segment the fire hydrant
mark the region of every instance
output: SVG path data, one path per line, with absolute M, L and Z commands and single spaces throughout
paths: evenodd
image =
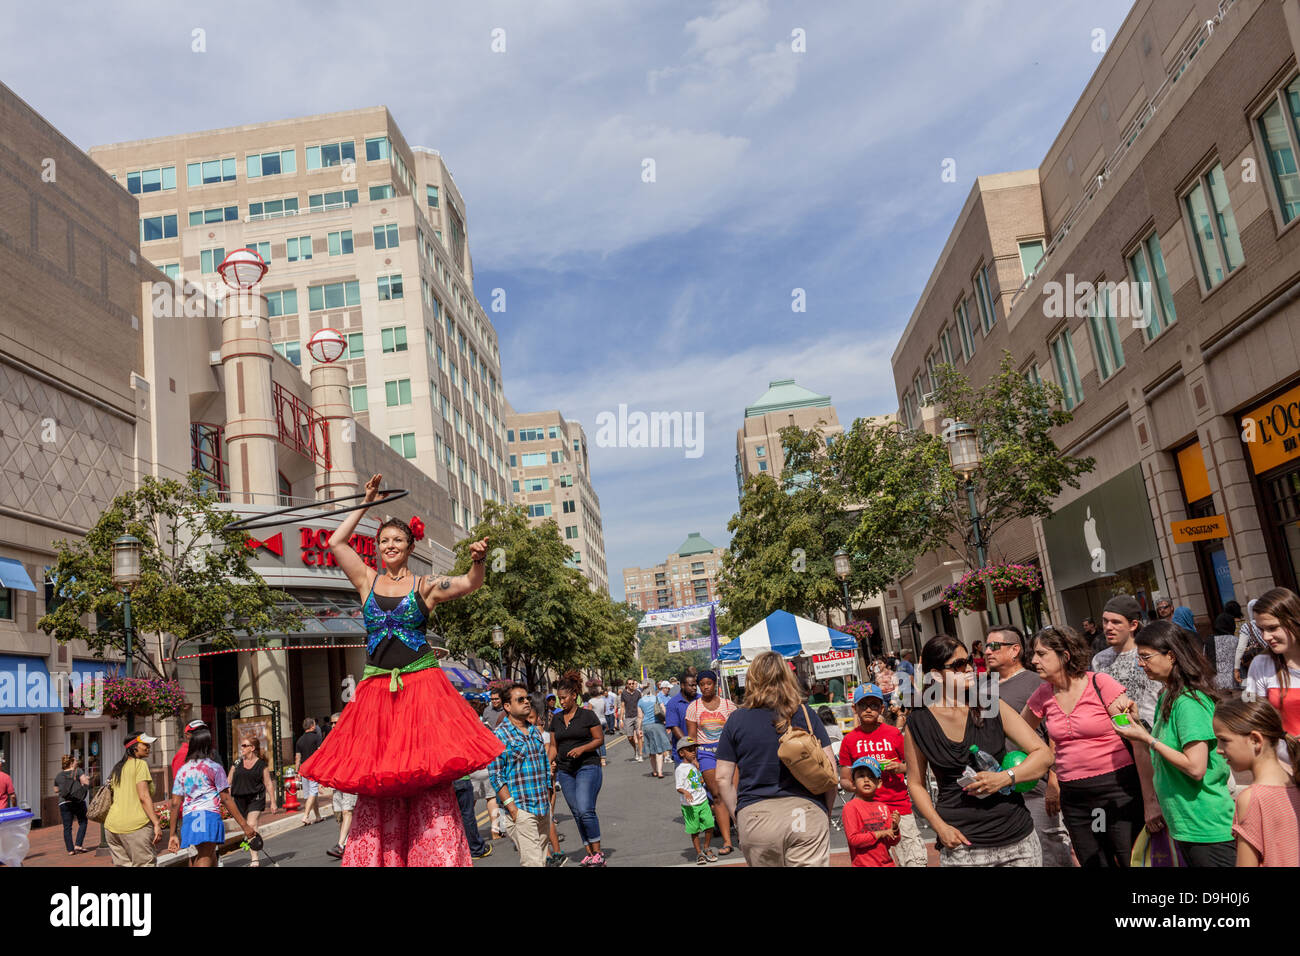
M 286 812 L 293 812 L 301 809 L 297 794 L 296 773 L 293 768 L 287 768 L 284 773 L 285 779 L 285 797 L 283 808 Z

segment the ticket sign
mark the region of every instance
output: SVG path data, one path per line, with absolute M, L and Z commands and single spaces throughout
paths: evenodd
M 1300 458 L 1300 385 L 1278 397 L 1242 415 L 1242 436 L 1248 449 L 1254 473 L 1260 474 L 1278 466 Z
M 1223 538 L 1228 537 L 1228 531 L 1224 515 L 1214 515 L 1208 517 L 1170 523 L 1175 542 L 1185 543 Z
M 852 674 L 856 672 L 856 654 L 852 652 L 845 652 L 833 651 L 826 654 L 813 655 L 814 677 L 820 679 L 834 676 Z

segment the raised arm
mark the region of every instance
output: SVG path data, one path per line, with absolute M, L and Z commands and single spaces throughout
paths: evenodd
M 369 586 L 371 570 L 348 543 L 367 509 L 362 508 L 351 512 L 329 538 L 329 546 L 337 564 L 345 573 L 354 587 L 364 597 Z M 377 498 L 382 475 L 374 473 L 364 487 L 365 496 L 364 503 L 368 505 Z
M 453 576 L 427 577 L 422 584 L 421 595 L 428 607 L 475 592 L 484 583 L 486 556 L 489 539 L 486 537 L 470 544 L 471 564 L 467 574 Z

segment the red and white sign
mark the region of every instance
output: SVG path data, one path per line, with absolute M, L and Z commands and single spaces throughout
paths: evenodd
M 825 654 L 813 655 L 814 678 L 827 678 L 835 676 L 852 674 L 856 672 L 856 652 L 832 651 Z
M 302 564 L 317 567 L 337 567 L 337 563 L 329 547 L 329 541 L 332 531 L 326 528 L 317 529 L 302 527 L 300 531 L 300 545 Z M 377 570 L 376 561 L 376 543 L 373 537 L 358 533 L 351 536 L 348 543 L 368 566 Z

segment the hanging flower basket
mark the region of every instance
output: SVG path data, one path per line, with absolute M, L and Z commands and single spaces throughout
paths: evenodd
M 867 644 L 870 638 L 873 633 L 873 629 L 870 623 L 864 620 L 855 620 L 835 629 L 852 636 L 861 643 Z
M 104 699 L 103 712 L 110 717 L 143 716 L 177 717 L 184 715 L 188 706 L 184 693 L 178 682 L 162 680 L 158 678 L 132 678 L 109 676 L 104 679 Z
M 999 604 L 1009 603 L 1024 594 L 1041 589 L 1042 581 L 1038 568 L 1034 565 L 1018 564 L 988 565 L 966 572 L 959 581 L 945 588 L 942 595 L 953 615 L 963 611 L 983 611 L 987 609 L 986 583 L 992 586 L 995 601 Z

